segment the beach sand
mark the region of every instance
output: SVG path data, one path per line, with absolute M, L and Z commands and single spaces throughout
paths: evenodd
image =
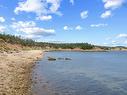
M 31 73 L 32 68 L 35 64 L 35 61 L 42 57 L 43 56 L 43 52 L 39 50 L 33 50 L 29 51 L 25 51 L 15 52 L 5 53 L 7 52 L 0 53 L 0 95 L 31 95 L 31 82 L 32 84 Z

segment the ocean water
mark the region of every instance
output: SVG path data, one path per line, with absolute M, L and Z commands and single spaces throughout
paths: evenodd
M 33 79 L 37 81 L 34 83 L 33 88 L 33 93 L 37 95 L 127 95 L 127 52 L 118 51 L 112 52 L 69 52 L 56 51 L 52 52 L 46 52 L 43 58 L 37 64 L 34 68 L 33 73 Z M 63 58 L 70 58 L 73 60 L 62 60 L 64 59 L 54 61 L 50 61 L 49 62 L 48 57 Z

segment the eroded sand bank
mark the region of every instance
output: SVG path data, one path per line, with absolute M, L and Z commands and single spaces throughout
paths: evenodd
M 31 88 L 30 88 L 32 80 L 31 79 L 31 69 L 33 66 L 36 60 L 37 60 L 42 57 L 43 52 L 39 50 L 32 50 L 30 51 L 23 51 L 16 53 L 0 53 L 0 95 L 31 95 Z

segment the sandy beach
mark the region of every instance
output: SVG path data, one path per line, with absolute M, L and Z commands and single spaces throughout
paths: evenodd
M 38 50 L 33 50 L 29 51 L 23 51 L 17 52 L 5 53 L 7 52 L 0 53 L 0 95 L 31 95 L 31 82 L 32 84 L 31 73 L 32 68 L 34 65 L 35 61 L 42 57 L 43 53 L 42 51 Z

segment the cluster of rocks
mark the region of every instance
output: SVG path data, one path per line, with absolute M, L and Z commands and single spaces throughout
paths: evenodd
M 65 57 L 67 58 L 57 57 L 59 58 L 52 57 L 48 57 L 49 62 L 50 61 L 63 60 L 73 60 L 71 58 Z

